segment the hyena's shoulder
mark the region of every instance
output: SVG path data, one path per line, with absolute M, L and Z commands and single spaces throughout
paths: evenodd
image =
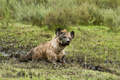
M 41 50 L 41 49 L 44 50 L 45 49 L 45 45 L 47 44 L 41 44 L 33 48 L 33 52 L 34 50 L 35 52 Z

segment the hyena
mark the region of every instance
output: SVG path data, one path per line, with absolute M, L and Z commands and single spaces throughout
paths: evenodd
M 64 62 L 65 62 L 65 58 L 64 60 L 65 56 L 65 50 L 64 52 L 65 47 L 69 45 L 71 41 L 74 37 L 75 34 L 74 31 L 68 32 L 65 30 L 61 30 L 59 27 L 55 32 L 56 35 L 54 36 L 52 40 L 44 44 L 41 44 L 36 47 L 31 49 L 24 57 L 25 60 L 33 60 L 37 61 L 42 60 L 49 60 L 47 61 L 54 63 L 52 64 L 56 64 L 57 61 Z

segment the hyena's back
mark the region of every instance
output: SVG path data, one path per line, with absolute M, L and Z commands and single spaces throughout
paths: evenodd
M 21 61 L 25 61 L 34 60 L 38 61 L 39 60 L 43 60 L 43 59 L 45 55 L 45 49 L 42 49 L 46 46 L 42 44 L 36 47 L 31 49 L 26 55 L 21 58 Z

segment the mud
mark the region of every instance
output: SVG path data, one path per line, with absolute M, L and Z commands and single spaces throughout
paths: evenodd
M 115 71 L 110 70 L 110 69 L 103 66 L 97 65 L 91 64 L 93 63 L 89 64 L 91 63 L 86 63 L 83 58 L 80 58 L 76 57 L 76 60 L 72 59 L 66 59 L 66 63 L 64 64 L 60 63 L 57 64 L 59 65 L 57 66 L 66 67 L 65 64 L 68 64 L 69 65 L 74 64 L 74 65 L 78 64 L 82 67 L 86 69 L 94 70 L 95 71 L 108 72 L 112 74 L 120 75 L 120 74 Z M 19 60 L 21 56 L 26 54 L 28 52 L 24 50 L 19 50 L 21 49 L 17 50 L 14 50 L 14 51 L 6 49 L 4 49 L 1 45 L 0 47 L 0 63 L 2 63 L 2 61 L 5 61 L 15 58 L 15 59 L 18 63 L 19 65 L 21 62 Z M 108 61 L 104 61 L 104 64 L 114 64 L 112 63 L 117 64 L 120 66 L 120 62 L 118 61 L 110 61 L 106 60 Z M 18 72 L 17 75 L 17 77 L 25 77 L 25 73 L 23 72 Z M 42 65 L 41 67 L 33 65 L 32 64 L 31 68 L 42 68 Z M 45 65 L 48 65 L 47 62 L 43 61 L 39 62 L 43 64 Z M 6 76 L 2 76 L 5 77 L 16 77 L 13 75 L 8 75 Z M 22 67 L 20 68 L 24 68 L 26 67 Z M 29 63 L 31 62 L 26 62 Z M 54 66 L 53 68 L 55 69 Z

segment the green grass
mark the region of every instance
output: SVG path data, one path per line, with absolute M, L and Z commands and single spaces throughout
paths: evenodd
M 19 0 L 0 0 L 0 19 L 13 20 L 15 20 L 21 22 L 27 22 L 33 25 L 44 26 L 48 25 L 50 29 L 51 29 L 59 27 L 64 28 L 68 26 L 79 25 L 103 25 L 107 27 L 109 27 L 113 30 L 120 30 L 120 9 L 120 0 L 84 0 Z
M 64 65 L 62 64 L 57 67 L 54 67 L 52 64 L 44 62 L 36 63 L 18 63 L 20 64 L 16 63 L 12 64 L 14 62 L 10 63 L 12 62 L 5 62 L 7 63 L 2 63 L 2 65 L 4 66 L 0 67 L 1 68 L 3 69 L 0 69 L 0 73 L 2 77 L 1 78 L 1 79 L 12 80 L 29 80 L 31 78 L 34 80 L 41 80 L 39 79 L 45 80 L 49 79 L 50 80 L 62 80 L 60 79 L 65 80 L 70 80 L 68 79 L 75 80 L 79 80 L 77 79 L 84 80 L 106 80 L 108 79 L 113 80 L 117 80 L 119 77 L 113 74 L 111 74 L 104 72 L 94 71 L 81 68 L 78 64 L 64 64 Z
M 120 79 L 118 75 L 119 74 L 120 74 L 119 68 L 120 70 L 120 51 L 119 46 L 120 42 L 120 32 L 116 32 L 112 31 L 108 28 L 103 26 L 79 26 L 77 27 L 69 27 L 68 31 L 74 30 L 75 32 L 75 37 L 72 41 L 70 45 L 71 46 L 66 47 L 67 61 L 69 63 L 64 64 L 60 63 L 59 62 L 57 67 L 50 63 L 42 61 L 40 62 L 30 62 L 24 63 L 20 62 L 13 58 L 12 58 L 8 60 L 1 55 L 0 54 L 0 59 L 2 59 L 0 62 L 0 80 L 30 80 L 31 77 L 32 79 L 33 80 L 41 80 L 39 79 L 46 80 L 116 80 Z M 30 50 L 30 48 L 34 47 L 42 43 L 46 43 L 47 41 L 51 40 L 54 35 L 55 35 L 55 31 L 53 30 L 49 30 L 49 28 L 47 27 L 40 27 L 18 23 L 0 23 L 0 46 L 2 46 L 1 51 L 5 51 L 6 53 L 11 54 L 17 52 L 21 55 L 23 53 L 19 51 L 24 51 L 26 52 Z M 113 72 L 105 71 L 107 70 L 98 71 L 94 71 L 87 68 L 83 68 L 81 65 L 82 63 L 93 64 L 91 65 L 97 66 L 101 66 L 105 68 L 109 69 Z M 78 61 L 81 60 L 83 61 Z

